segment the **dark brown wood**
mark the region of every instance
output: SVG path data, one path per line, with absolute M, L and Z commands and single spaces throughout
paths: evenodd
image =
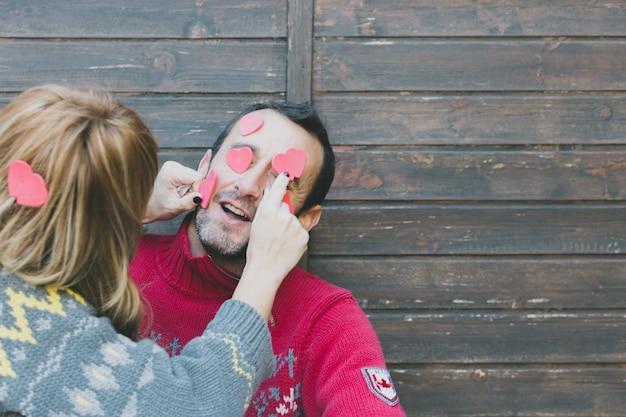
M 314 4 L 313 0 L 288 0 L 288 43 L 287 66 L 287 87 L 286 96 L 289 101 L 296 102 L 311 102 L 312 90 L 313 33 L 313 12 Z M 298 266 L 304 269 L 308 269 L 308 263 L 309 255 L 307 250 L 300 260 Z
M 126 38 L 201 38 L 286 37 L 286 0 L 197 0 L 193 1 L 149 0 L 89 2 L 78 0 L 47 0 L 43 1 L 0 1 L 0 37 Z
M 310 102 L 311 98 L 313 39 L 313 0 L 288 0 L 288 45 L 287 68 L 287 99 L 294 102 Z
M 201 156 L 201 150 L 211 147 L 219 134 L 230 120 L 235 117 L 249 104 L 270 100 L 279 100 L 284 99 L 284 95 L 275 94 L 253 95 L 236 95 L 118 95 L 117 98 L 132 109 L 136 110 L 157 138 L 160 146 L 166 148 L 197 148 L 197 154 Z M 0 95 L 0 108 L 9 102 L 15 95 Z
M 163 96 L 124 96 L 119 99 L 137 111 L 158 138 L 160 146 L 170 148 L 196 148 L 205 149 L 211 147 L 219 134 L 230 120 L 237 116 L 245 107 L 253 103 L 285 97 L 281 95 L 220 95 L 216 96 L 170 95 Z
M 187 166 L 192 167 L 196 167 L 202 157 L 208 148 L 194 149 L 182 149 L 178 148 L 170 149 L 162 149 L 159 153 L 159 158 L 160 162 L 171 160 L 175 161 Z
M 592 365 L 514 366 L 479 365 L 462 367 L 437 366 L 419 367 L 401 367 L 392 369 L 392 378 L 408 417 L 457 417 L 480 416 L 517 417 L 590 417 L 595 416 L 622 417 L 626 408 L 626 391 L 624 384 L 626 369 L 619 365 L 596 366 Z
M 455 91 L 465 90 L 484 91 L 622 90 L 626 89 L 626 40 L 502 40 L 497 42 L 485 40 L 371 39 L 367 40 L 319 40 L 315 42 L 316 56 L 314 62 L 314 90 L 319 91 Z
M 615 254 L 626 252 L 626 208 L 625 204 L 538 205 L 514 204 L 498 205 L 420 205 L 388 204 L 327 204 L 320 223 L 311 235 L 309 247 L 311 255 L 373 255 L 464 254 Z
M 452 150 L 431 150 L 410 148 L 365 150 L 347 148 L 336 151 L 337 163 L 336 177 L 328 199 L 333 200 L 623 200 L 626 196 L 626 148 L 596 151 L 487 151 L 459 148 Z
M 165 221 L 160 221 L 145 225 L 145 233 L 151 234 L 164 235 L 169 235 L 176 234 L 179 229 L 181 223 L 187 213 L 184 213 L 179 216 L 173 219 Z
M 97 83 L 112 91 L 153 92 L 216 92 L 220 93 L 275 92 L 285 92 L 285 77 L 286 42 L 273 40 L 261 41 L 97 41 L 74 41 L 0 40 L 0 91 L 7 92 L 21 91 L 33 85 L 48 82 L 56 82 L 78 84 Z
M 427 200 L 563 200 L 623 200 L 626 196 L 626 150 L 619 149 L 599 151 L 479 151 L 464 149 L 435 151 L 431 150 L 401 149 L 354 150 L 339 147 L 336 151 L 337 163 L 335 180 L 328 195 L 328 200 L 406 200 L 410 201 Z M 163 158 L 177 160 L 186 165 L 195 166 L 202 156 L 204 149 L 196 150 L 173 149 L 163 152 Z M 213 136 L 204 143 L 209 144 L 213 141 Z
M 458 311 L 454 312 L 378 312 L 369 314 L 369 318 L 380 338 L 387 362 L 395 364 L 402 363 L 424 364 L 429 363 L 611 363 L 620 364 L 626 362 L 626 319 L 623 311 L 515 312 Z
M 625 417 L 626 400 L 626 174 L 626 1 L 540 0 L 344 0 L 225 0 L 102 2 L 71 0 L 0 1 L 0 107 L 17 92 L 42 82 L 97 83 L 117 92 L 123 102 L 136 109 L 159 138 L 162 160 L 174 159 L 194 168 L 224 125 L 249 103 L 273 97 L 315 102 L 327 124 L 338 157 L 337 174 L 320 226 L 311 234 L 311 271 L 354 292 L 378 332 L 407 416 L 472 417 Z M 149 226 L 153 233 L 175 233 L 181 217 Z
M 513 96 L 485 95 L 448 96 L 350 95 L 316 96 L 315 103 L 328 128 L 333 145 L 344 145 L 489 144 L 626 144 L 626 95 Z M 213 132 L 214 124 L 220 124 L 249 103 L 269 99 L 281 99 L 279 95 L 234 96 L 150 96 L 121 98 L 137 109 L 160 134 L 163 146 L 197 147 L 205 145 L 204 131 Z M 0 95 L 0 107 L 11 98 Z M 185 134 L 185 140 L 179 141 L 180 136 Z M 154 116 L 162 119 L 149 120 Z
M 339 257 L 312 256 L 308 259 L 311 272 L 335 284 L 348 289 L 357 297 L 361 306 L 366 309 L 580 309 L 626 309 L 626 260 L 622 257 L 496 257 L 492 258 L 480 257 Z
M 430 0 L 426 1 L 404 0 L 347 0 L 339 2 L 332 0 L 317 0 L 316 5 L 315 32 L 319 36 L 534 36 L 626 36 L 626 8 L 623 1 L 606 2 L 583 0 L 515 0 L 511 1 L 493 0 L 482 0 L 478 2 L 470 0 Z
M 361 145 L 394 144 L 398 145 L 429 144 L 442 145 L 473 144 L 626 144 L 626 96 L 622 94 L 585 94 L 539 95 L 517 94 L 471 94 L 464 95 L 416 94 L 319 95 L 315 97 L 315 104 L 323 118 L 330 133 L 332 143 L 338 145 Z

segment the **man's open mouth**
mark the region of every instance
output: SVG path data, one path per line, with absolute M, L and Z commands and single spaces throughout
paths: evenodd
M 230 215 L 242 221 L 250 221 L 250 219 L 245 213 L 245 212 L 229 203 L 220 203 L 222 210 L 229 215 Z

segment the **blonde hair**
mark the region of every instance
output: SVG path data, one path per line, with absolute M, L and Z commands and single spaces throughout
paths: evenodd
M 156 140 L 136 113 L 113 99 L 109 94 L 94 88 L 73 88 L 56 85 L 45 85 L 26 90 L 0 111 L 0 267 L 19 276 L 28 283 L 69 288 L 81 294 L 101 315 L 109 317 L 118 332 L 136 339 L 142 314 L 142 305 L 139 293 L 128 274 L 128 268 L 141 234 L 141 218 L 144 213 L 158 169 Z M 14 160 L 24 160 L 45 179 L 50 194 L 47 203 L 42 208 L 30 208 L 18 205 L 8 193 L 7 181 L 8 167 Z

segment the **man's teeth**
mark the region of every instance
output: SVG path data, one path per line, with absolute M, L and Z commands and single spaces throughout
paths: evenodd
M 228 203 L 225 203 L 224 206 L 225 207 L 230 211 L 238 215 L 247 219 L 248 218 L 244 212 L 236 207 Z

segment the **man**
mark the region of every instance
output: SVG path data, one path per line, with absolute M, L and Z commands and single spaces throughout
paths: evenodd
M 318 223 L 322 212 L 321 204 L 334 178 L 334 157 L 326 131 L 317 114 L 310 105 L 272 102 L 249 107 L 229 124 L 215 142 L 213 160 L 208 150 L 199 165 L 198 173 L 214 172 L 218 180 L 207 208 L 198 208 L 184 220 L 176 236 L 145 236 L 132 263 L 131 273 L 151 307 L 150 336 L 175 356 L 191 338 L 199 335 L 224 301 L 230 298 L 246 263 L 246 248 L 255 211 L 264 192 L 276 176 L 277 159 L 299 152 L 305 155 L 304 170 L 290 182 L 287 193 L 292 207 L 303 228 L 309 231 Z M 277 293 L 269 323 L 276 363 L 272 376 L 263 383 L 252 399 L 246 417 L 316 416 L 404 416 L 384 361 L 380 344 L 368 320 L 350 293 L 296 267 L 286 277 Z M 174 179 L 183 182 L 183 174 Z M 198 174 L 186 181 L 196 181 Z

